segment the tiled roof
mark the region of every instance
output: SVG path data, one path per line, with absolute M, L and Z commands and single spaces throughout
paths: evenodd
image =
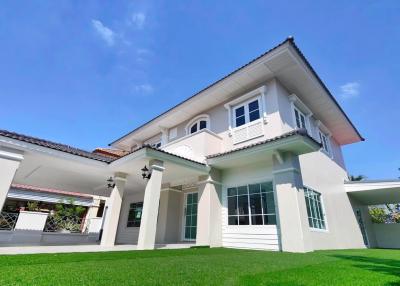
M 42 192 L 58 194 L 66 195 L 71 196 L 88 198 L 92 198 L 92 196 L 87 194 L 80 193 L 74 192 L 65 191 L 56 189 L 49 188 L 45 188 L 28 185 L 20 184 L 13 184 L 15 183 L 11 184 L 11 188 L 22 190 L 27 190 L 31 191 Z
M 21 141 L 25 142 L 48 148 L 59 151 L 87 158 L 103 162 L 108 163 L 114 160 L 114 159 L 108 156 L 97 154 L 87 151 L 66 145 L 42 139 L 21 134 L 4 130 L 0 130 L 0 136 L 2 136 Z
M 119 158 L 128 154 L 129 153 L 131 152 L 123 150 L 108 148 L 96 148 L 93 152 L 93 153 L 103 155 L 105 156 L 109 156 L 113 158 Z
M 310 70 L 327 93 L 334 103 L 339 109 L 345 117 L 363 142 L 365 139 L 361 135 L 339 104 L 326 86 L 320 78 L 307 59 L 295 43 L 293 37 L 289 36 L 288 38 L 279 44 L 260 55 L 242 66 L 236 69 L 230 73 L 218 80 L 209 85 L 193 95 L 169 109 L 144 124 L 140 126 L 109 144 L 109 146 L 120 140 L 133 133 L 160 117 L 193 98 L 224 80 L 229 77 L 250 65 L 259 59 L 272 52 L 287 43 L 290 43 L 299 54 Z
M 158 151 L 179 158 L 196 163 L 201 165 L 205 165 L 204 163 L 193 160 L 171 153 L 158 148 L 153 147 L 149 145 L 145 145 L 130 152 L 124 151 L 124 155 L 120 156 L 101 155 L 101 154 L 91 152 L 80 149 L 63 144 L 57 143 L 50 141 L 17 133 L 4 130 L 0 130 L 0 136 L 2 136 L 13 139 L 48 148 L 67 153 L 107 163 L 110 163 L 119 159 L 120 158 L 127 156 L 133 153 L 142 149 L 146 148 Z
M 257 146 L 281 140 L 282 139 L 297 135 L 299 135 L 307 138 L 315 142 L 316 144 L 321 146 L 321 144 L 311 137 L 310 137 L 305 129 L 298 129 L 273 138 L 268 139 L 261 141 L 242 147 L 230 150 L 225 152 L 213 154 L 206 157 L 208 159 L 214 158 L 230 154 L 236 152 L 251 148 Z

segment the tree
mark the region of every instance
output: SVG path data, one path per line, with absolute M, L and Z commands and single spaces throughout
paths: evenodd
M 353 176 L 355 175 L 350 175 L 349 178 L 350 181 L 361 181 L 367 178 L 367 177 L 363 175 Z

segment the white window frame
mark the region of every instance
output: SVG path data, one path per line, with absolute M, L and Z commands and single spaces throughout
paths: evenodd
M 235 106 L 232 107 L 233 114 L 232 119 L 234 128 L 241 127 L 242 127 L 250 123 L 261 119 L 262 117 L 262 112 L 261 108 L 262 104 L 260 96 L 254 98 L 252 98 Z M 249 104 L 257 100 L 258 104 L 259 118 L 255 120 L 251 121 L 250 120 Z M 236 125 L 236 110 L 242 107 L 243 107 L 244 107 L 244 112 L 245 122 L 243 125 L 237 126 Z
M 186 135 L 194 134 L 200 131 L 205 129 L 210 130 L 211 125 L 210 124 L 210 116 L 207 114 L 202 114 L 195 117 L 189 121 L 185 128 Z M 191 127 L 195 124 L 198 124 L 197 131 L 193 133 L 190 133 L 190 131 Z M 200 126 L 200 121 L 206 121 L 206 128 L 200 130 L 199 128 Z
M 328 222 L 326 212 L 323 195 L 322 193 L 317 191 L 314 189 L 304 185 L 303 188 L 305 202 L 306 200 L 306 189 L 310 190 L 310 191 L 318 193 L 320 196 L 321 209 L 323 213 L 322 215 L 325 226 L 325 228 L 316 228 L 309 225 L 311 231 L 320 232 L 329 232 Z M 308 213 L 308 209 L 307 212 L 307 220 L 308 224 L 309 224 L 308 218 L 309 219 Z
M 263 120 L 264 124 L 268 123 L 267 122 L 266 103 L 266 99 L 267 87 L 264 85 L 233 100 L 223 105 L 228 111 L 229 135 L 232 136 L 232 129 L 236 128 L 236 120 L 234 107 L 236 109 L 243 105 L 256 99 L 258 100 L 259 106 L 260 118 L 259 120 Z M 240 126 L 239 128 L 243 127 L 256 121 L 256 120 L 251 122 L 246 121 L 246 124 Z
M 289 99 L 291 104 L 291 108 L 293 124 L 294 129 L 298 129 L 296 120 L 295 111 L 296 110 L 302 114 L 305 118 L 306 132 L 307 130 L 308 135 L 312 136 L 311 132 L 310 119 L 310 118 L 313 114 L 309 108 L 294 94 L 293 94 L 289 96 Z
M 330 136 L 319 129 L 319 136 L 320 142 L 322 145 L 321 150 L 325 153 L 330 157 L 332 156 L 332 150 L 330 140 Z M 325 138 L 325 143 L 323 139 L 323 138 Z

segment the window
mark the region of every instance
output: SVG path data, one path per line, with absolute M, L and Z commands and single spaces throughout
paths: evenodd
M 307 210 L 309 225 L 311 228 L 320 229 L 326 229 L 325 215 L 324 210 L 322 203 L 321 194 L 309 188 L 305 187 L 304 188 L 304 192 Z
M 142 216 L 143 202 L 138 202 L 136 203 L 131 203 L 130 206 L 128 216 L 127 227 L 140 227 L 141 217 Z
M 234 108 L 234 119 L 235 127 L 238 127 L 250 122 L 254 121 L 260 118 L 260 107 L 259 100 L 257 99 L 238 106 Z
M 192 134 L 204 129 L 210 129 L 210 120 L 209 115 L 205 114 L 201 114 L 192 119 L 186 126 L 186 134 Z
M 299 129 L 307 129 L 306 122 L 306 118 L 304 114 L 299 110 L 296 108 L 294 108 L 294 112 L 295 118 L 296 127 Z
M 205 120 L 200 120 L 196 122 L 191 126 L 190 130 L 190 134 L 197 132 L 199 130 L 206 129 L 207 127 L 207 121 Z
M 227 192 L 228 210 L 228 225 L 276 225 L 276 220 L 274 196 L 272 182 L 265 182 L 267 183 L 256 184 L 252 184 L 238 187 L 228 188 Z
M 319 132 L 320 142 L 322 144 L 322 148 L 329 156 L 330 154 L 330 148 L 329 139 L 327 135 L 320 131 Z

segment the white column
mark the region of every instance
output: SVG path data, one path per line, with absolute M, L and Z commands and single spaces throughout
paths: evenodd
M 103 232 L 101 240 L 101 246 L 114 246 L 116 237 L 119 219 L 122 202 L 123 195 L 126 182 L 126 174 L 122 173 L 116 173 L 114 177 L 115 186 L 114 187 L 109 198 L 107 200 L 107 210 L 104 221 Z
M 220 175 L 216 170 L 212 169 L 209 176 L 204 176 L 199 178 L 200 180 L 198 190 L 198 200 L 197 223 L 196 245 L 201 246 L 219 247 L 222 246 L 222 220 L 221 209 L 222 211 L 221 192 Z
M 20 151 L 3 148 L 4 149 L 0 149 L 0 212 L 2 211 L 4 204 L 6 200 L 9 189 L 20 163 L 23 159 L 23 156 Z
M 143 206 L 141 222 L 138 241 L 137 249 L 141 250 L 148 249 L 154 249 L 156 235 L 157 223 L 157 219 L 159 210 L 160 194 L 162 182 L 162 177 L 164 169 L 162 161 L 155 160 L 150 162 L 151 177 L 148 182 L 145 189 L 144 199 Z
M 306 252 L 313 251 L 308 222 L 308 219 L 304 195 L 303 186 L 298 156 L 290 153 L 283 154 L 277 153 L 274 157 L 274 169 L 273 173 L 274 179 L 276 200 L 280 233 L 281 247 L 282 251 L 295 252 Z

